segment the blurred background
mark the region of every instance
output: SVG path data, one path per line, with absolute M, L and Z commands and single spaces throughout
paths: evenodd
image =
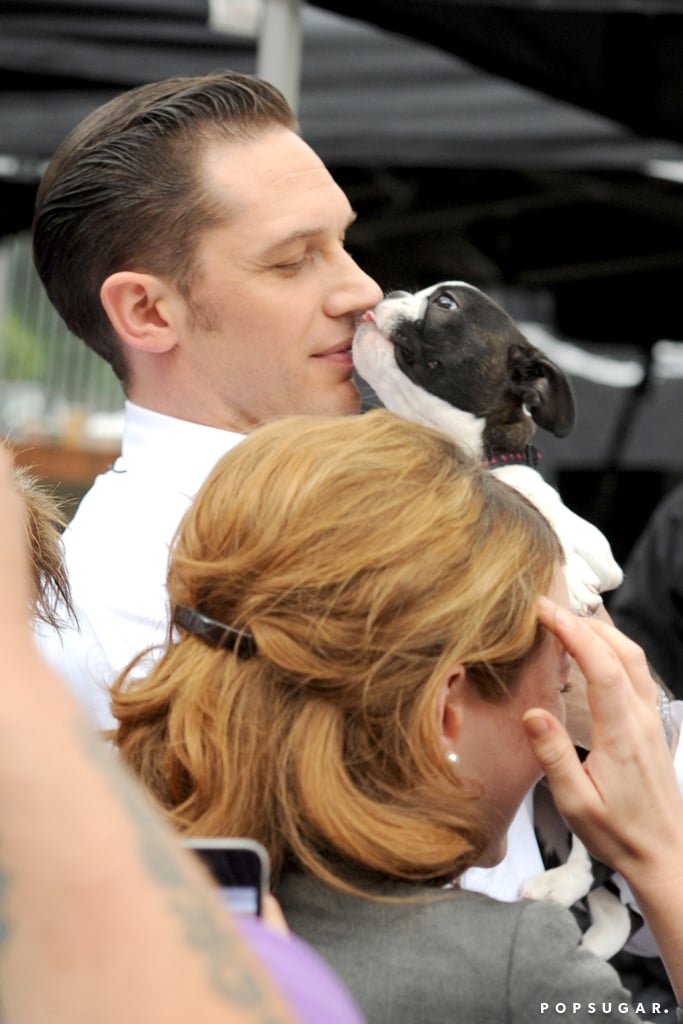
M 130 86 L 172 75 L 202 73 L 224 67 L 259 73 L 281 86 L 298 110 L 303 135 L 325 160 L 360 215 L 348 241 L 355 257 L 386 289 L 420 287 L 447 278 L 467 279 L 492 294 L 572 377 L 579 408 L 578 426 L 561 442 L 539 431 L 543 471 L 571 505 L 607 530 L 618 558 L 624 558 L 656 502 L 683 476 L 683 313 L 683 12 L 680 0 L 429 0 L 370 0 L 315 4 L 286 0 L 6 0 L 0 5 L 0 428 L 23 460 L 74 499 L 117 454 L 123 397 L 112 372 L 65 329 L 45 299 L 31 266 L 29 236 L 36 185 L 46 162 L 65 134 L 91 109 Z

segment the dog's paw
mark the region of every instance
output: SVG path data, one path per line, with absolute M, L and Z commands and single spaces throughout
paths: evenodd
M 542 873 L 527 880 L 520 893 L 521 898 L 555 902 L 565 907 L 570 907 L 578 900 L 585 896 L 587 889 L 585 879 L 579 876 L 566 864 Z
M 598 611 L 603 602 L 600 592 L 600 582 L 598 577 L 583 558 L 575 552 L 571 552 L 567 557 L 564 568 L 565 577 L 569 593 L 570 605 L 572 611 L 581 616 L 592 616 Z
M 527 880 L 520 891 L 520 897 L 555 902 L 569 908 L 589 892 L 593 883 L 592 862 L 585 847 L 575 835 L 572 840 L 572 846 L 568 859 L 564 864 L 541 873 Z

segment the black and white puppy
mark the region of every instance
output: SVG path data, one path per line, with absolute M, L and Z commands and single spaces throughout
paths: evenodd
M 524 336 L 509 315 L 488 296 L 465 282 L 449 280 L 414 293 L 392 292 L 362 317 L 353 340 L 354 367 L 388 409 L 412 421 L 437 429 L 486 464 L 505 482 L 521 491 L 551 521 L 564 550 L 566 575 L 572 608 L 580 614 L 593 614 L 602 602 L 601 593 L 620 585 L 623 576 L 606 539 L 596 527 L 571 511 L 536 469 L 537 453 L 530 443 L 538 425 L 562 438 L 570 433 L 575 423 L 575 402 L 566 374 Z M 628 910 L 603 885 L 596 889 L 595 865 L 583 845 L 574 836 L 567 861 L 526 883 L 522 896 L 554 900 L 570 907 L 587 894 L 592 922 L 582 941 L 599 955 L 609 958 L 624 944 L 632 927 Z
M 551 522 L 565 551 L 567 580 L 572 608 L 580 614 L 593 614 L 602 602 L 601 593 L 617 587 L 624 578 L 605 537 L 595 526 L 571 511 L 535 467 L 539 455 L 530 443 L 538 425 L 562 438 L 570 433 L 575 423 L 575 400 L 566 374 L 526 338 L 508 314 L 487 295 L 463 281 L 442 282 L 415 293 L 392 292 L 362 317 L 353 342 L 354 367 L 388 409 L 408 419 L 438 429 L 486 463 L 502 480 L 524 493 Z

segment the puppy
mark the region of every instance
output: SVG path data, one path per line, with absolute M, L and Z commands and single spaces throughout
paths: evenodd
M 526 495 L 552 523 L 565 552 L 567 581 L 572 609 L 581 614 L 595 614 L 602 602 L 601 593 L 617 587 L 624 577 L 602 532 L 569 509 L 555 489 L 545 482 L 536 467 L 539 455 L 530 443 L 538 425 L 561 438 L 571 433 L 575 420 L 575 403 L 567 375 L 542 352 L 530 344 L 507 313 L 480 290 L 464 282 L 442 282 L 413 294 L 395 291 L 362 316 L 353 343 L 353 365 L 387 408 L 406 418 L 440 430 L 489 466 L 500 478 Z
M 601 593 L 619 586 L 623 575 L 602 532 L 570 510 L 537 470 L 538 453 L 530 442 L 538 426 L 564 438 L 575 424 L 575 401 L 566 373 L 526 339 L 509 315 L 488 296 L 465 282 L 449 280 L 414 293 L 393 292 L 362 316 L 353 341 L 354 367 L 388 409 L 412 421 L 437 429 L 488 465 L 497 476 L 526 495 L 553 525 L 565 553 L 565 571 L 572 608 L 579 614 L 595 614 L 602 602 Z M 527 882 L 521 896 L 550 899 L 569 907 L 588 894 L 592 924 L 584 936 L 584 944 L 606 959 L 618 951 L 628 938 L 632 924 L 630 914 L 615 895 L 596 882 L 595 865 L 582 843 L 574 837 L 567 861 Z M 538 812 L 537 825 L 550 815 Z M 551 843 L 541 835 L 541 846 Z

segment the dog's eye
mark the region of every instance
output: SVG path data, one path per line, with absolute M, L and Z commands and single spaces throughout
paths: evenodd
M 432 360 L 427 363 L 427 369 L 432 370 L 439 369 L 442 365 L 439 360 Z
M 442 309 L 451 310 L 458 307 L 457 301 L 454 296 L 447 292 L 443 292 L 435 300 L 435 305 Z

